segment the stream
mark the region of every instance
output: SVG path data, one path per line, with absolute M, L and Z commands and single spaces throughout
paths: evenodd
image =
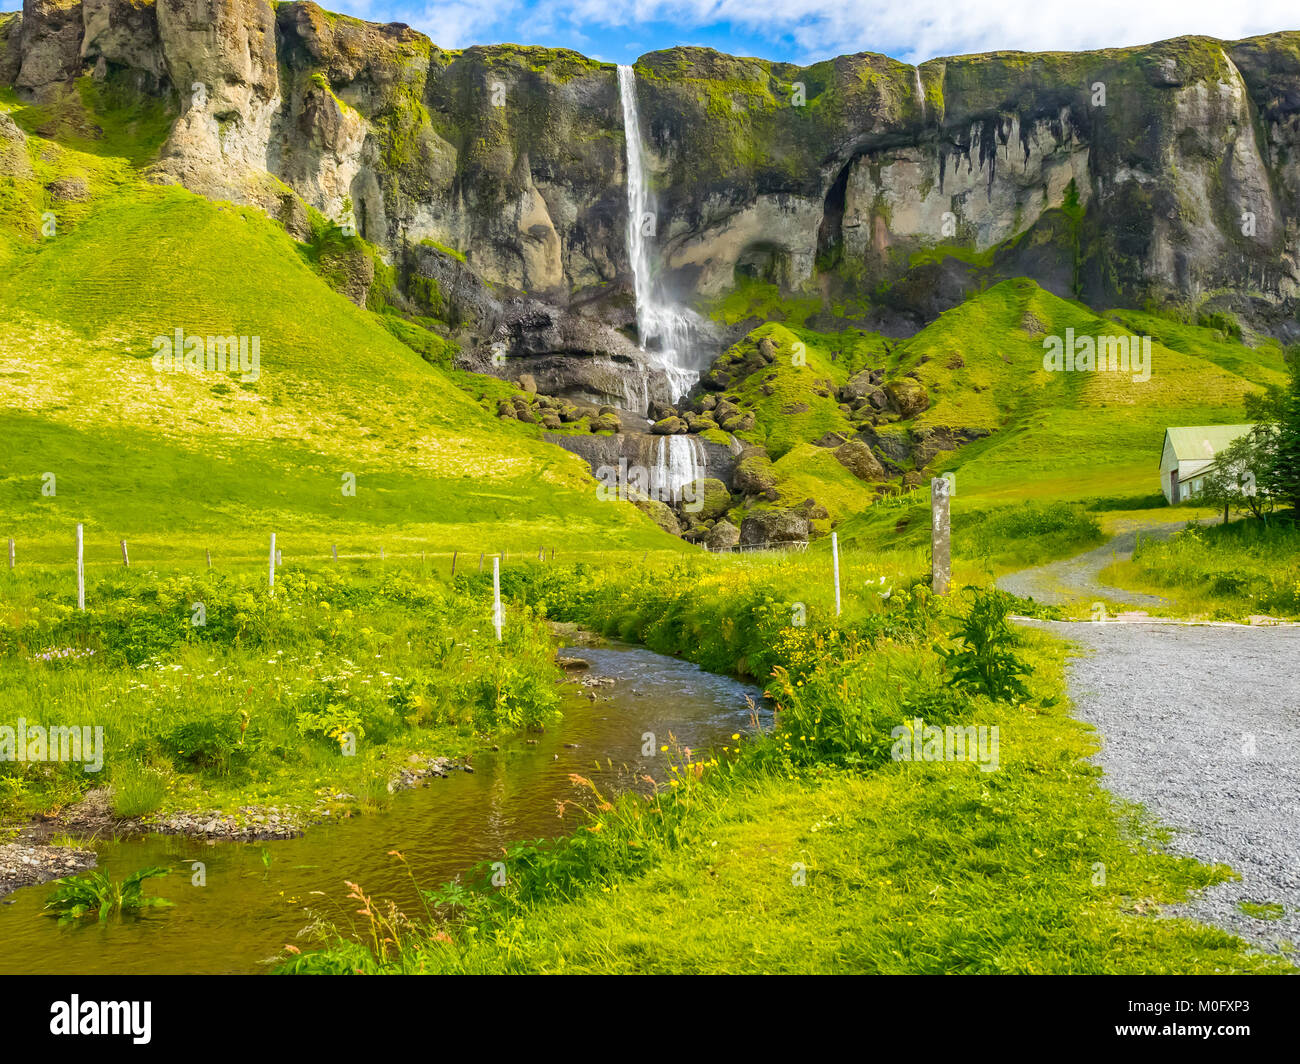
M 584 675 L 614 678 L 614 685 L 584 687 L 574 681 L 564 687 L 563 720 L 539 735 L 517 735 L 500 740 L 500 750 L 475 753 L 472 774 L 459 771 L 397 795 L 383 812 L 313 826 L 298 839 L 245 843 L 157 835 L 95 844 L 99 868 L 118 880 L 149 865 L 168 866 L 172 874 L 146 883 L 146 891 L 175 903 L 99 924 L 92 918 L 64 926 L 41 912 L 53 884 L 22 888 L 0 903 L 0 974 L 207 974 L 264 972 L 287 943 L 309 950 L 315 943 L 297 937 L 316 912 L 346 927 L 344 914 L 359 907 L 347 901 L 344 880 L 356 882 L 378 903 L 390 898 L 413 920 L 425 913 L 410 875 L 422 889 L 433 889 L 515 842 L 562 835 L 583 821 L 579 810 L 557 819 L 556 802 L 590 795 L 569 780 L 571 772 L 590 778 L 605 794 L 644 774 L 662 780 L 668 775 L 666 756 L 657 751 L 672 736 L 698 754 L 730 744 L 732 734 L 753 731 L 747 696 L 754 698 L 764 727 L 771 721 L 755 688 L 639 647 L 608 643 L 598 647 L 571 647 L 563 653 L 591 663 Z M 203 862 L 207 885 L 193 886 L 192 862 Z M 641 756 L 645 732 L 655 733 L 654 757 Z M 388 854 L 394 849 L 405 855 L 406 866 Z

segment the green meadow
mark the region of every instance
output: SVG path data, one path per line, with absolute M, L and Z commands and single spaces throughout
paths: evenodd
M 452 369 L 445 323 L 403 319 L 381 297 L 386 267 L 377 250 L 313 217 L 312 239 L 301 243 L 262 213 L 149 182 L 147 173 L 174 115 L 83 81 L 41 108 L 0 92 L 0 107 L 27 133 L 26 158 L 0 180 L 0 541 L 15 541 L 16 568 L 0 568 L 0 679 L 11 715 L 35 723 L 96 719 L 110 736 L 102 779 L 70 766 L 6 765 L 0 775 L 0 825 L 11 836 L 40 816 L 59 817 L 102 783 L 126 819 L 283 803 L 309 815 L 383 811 L 390 781 L 412 757 L 454 756 L 555 721 L 560 674 L 550 622 L 567 622 L 758 683 L 778 711 L 770 730 L 713 754 L 668 749 L 673 777 L 651 794 L 602 795 L 583 777 L 560 839 L 511 845 L 509 888 L 488 888 L 481 868 L 458 884 L 422 883 L 432 916 L 364 927 L 324 926 L 310 950 L 282 961 L 293 972 L 1265 972 L 1291 969 L 1221 931 L 1158 914 L 1233 872 L 1171 855 L 1166 829 L 1105 791 L 1091 762 L 1100 738 L 1071 715 L 1060 640 L 1011 627 L 1008 614 L 1054 612 L 991 591 L 995 576 L 1097 548 L 1129 523 L 1207 518 L 1211 510 L 1164 507 L 1157 477 L 1166 426 L 1240 421 L 1247 393 L 1286 381 L 1286 354 L 1279 344 L 1150 310 L 1095 311 L 1018 279 L 988 287 L 901 342 L 858 327 L 823 333 L 808 327 L 822 300 L 746 283 L 708 309 L 719 322 L 763 321 L 725 354 L 732 362 L 769 340 L 776 359 L 728 389 L 755 414 L 739 443 L 764 447 L 782 506 L 813 499 L 828 511 L 813 528 L 837 532 L 845 610 L 835 616 L 827 537 L 800 554 L 709 555 L 666 533 L 632 504 L 601 501 L 587 465 L 527 424 L 495 415 L 513 385 Z M 1300 617 L 1300 544 L 1293 529 L 1239 523 L 1148 543 L 1106 574 L 1123 587 L 1169 594 L 1177 611 L 1235 619 L 1252 612 Z M 815 441 L 856 430 L 835 391 L 868 366 L 925 389 L 926 409 L 876 427 L 883 437 L 965 428 L 985 435 L 909 474 L 953 473 L 954 594 L 942 601 L 929 593 L 929 488 L 864 483 Z M 892 729 L 910 720 L 1001 731 L 1001 768 L 890 759 Z M 1151 379 L 1044 370 L 1044 338 L 1066 333 L 1152 338 Z M 179 374 L 155 367 L 156 338 L 257 337 L 257 368 Z M 332 287 L 341 261 L 373 264 L 380 295 L 361 307 Z M 496 559 L 509 609 L 504 641 L 491 632 L 491 567 Z M 74 535 L 85 527 L 86 610 L 76 609 Z M 283 556 L 272 595 L 267 570 L 271 534 Z M 360 756 L 339 761 L 347 736 L 364 738 Z

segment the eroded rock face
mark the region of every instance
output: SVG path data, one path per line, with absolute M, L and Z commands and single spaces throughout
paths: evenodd
M 14 79 L 14 86 L 20 89 L 41 90 L 51 85 L 69 80 L 80 72 L 80 53 L 84 27 L 80 0 L 24 0 L 19 40 L 21 55 L 20 67 Z
M 1097 302 L 1216 298 L 1285 330 L 1300 291 L 1300 33 L 1281 33 L 1234 43 L 1187 37 L 1138 48 L 1029 56 L 1007 53 L 933 60 L 916 68 L 870 53 L 838 57 L 814 70 L 683 47 L 649 54 L 637 63 L 637 95 L 657 203 L 656 246 L 663 284 L 683 297 L 716 294 L 745 274 L 795 289 L 812 279 L 817 262 L 843 265 L 848 276 L 895 282 L 884 315 L 924 321 L 971 290 L 978 270 L 1030 276 L 1055 292 Z M 132 72 L 139 89 L 178 101 L 181 109 L 156 173 L 207 195 L 257 204 L 302 231 L 283 188 L 397 256 L 426 238 L 461 252 L 478 276 L 554 306 L 586 306 L 593 293 L 628 289 L 624 132 L 614 68 L 569 51 L 499 45 L 446 52 L 410 28 L 326 15 L 316 4 L 239 0 L 24 0 L 22 18 L 0 19 L 0 79 L 33 96 L 47 95 L 84 73 Z M 908 268 L 912 253 L 944 245 L 998 254 L 977 266 L 949 258 Z

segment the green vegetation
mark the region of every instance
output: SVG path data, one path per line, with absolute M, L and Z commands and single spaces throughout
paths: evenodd
M 1180 613 L 1224 620 L 1242 620 L 1254 614 L 1300 619 L 1300 532 L 1290 515 L 1281 515 L 1265 522 L 1252 519 L 1216 526 L 1191 526 L 1166 541 L 1141 541 L 1131 561 L 1112 566 L 1105 574 L 1129 589 L 1153 591 L 1174 600 Z
M 41 138 L 48 114 L 5 95 L 0 103 L 26 131 L 32 178 L 0 178 L 0 305 L 7 327 L 0 341 L 0 373 L 7 399 L 0 420 L 8 460 L 0 474 L 0 516 L 24 563 L 65 562 L 73 525 L 85 524 L 88 565 L 111 564 L 124 537 L 141 563 L 195 563 L 210 548 L 218 561 L 258 559 L 273 528 L 293 555 L 327 557 L 333 544 L 345 553 L 477 551 L 681 549 L 630 504 L 599 502 L 584 462 L 540 440 L 541 427 L 497 420 L 494 403 L 481 403 L 461 389 L 469 375 L 445 373 L 453 349 L 445 338 L 418 321 L 365 311 L 331 288 L 347 288 L 371 252 L 321 215 L 312 215 L 312 241 L 303 246 L 254 208 L 216 204 L 177 188 L 149 185 L 101 140 L 83 150 Z M 187 335 L 258 337 L 258 374 L 159 372 L 150 363 L 156 337 L 171 337 L 178 328 Z M 86 198 L 55 206 L 56 235 L 41 235 L 47 184 L 75 176 Z M 356 495 L 341 493 L 344 474 L 356 476 Z M 42 493 L 46 473 L 54 474 L 53 493 Z
M 527 610 L 511 610 L 499 644 L 491 627 L 491 597 L 461 574 L 453 584 L 425 570 L 343 565 L 316 571 L 287 567 L 277 574 L 274 596 L 267 592 L 265 572 L 184 572 L 165 575 L 144 568 L 89 582 L 86 611 L 77 611 L 67 582 L 49 575 L 8 580 L 4 607 L 0 609 L 0 680 L 8 694 L 6 724 L 22 717 L 30 727 L 103 727 L 102 771 L 74 762 L 0 762 L 0 818 L 13 822 L 70 804 L 90 787 L 109 783 L 117 815 L 134 816 L 190 809 L 233 809 L 248 803 L 290 803 L 311 816 L 326 808 L 352 809 L 370 786 L 384 789 L 413 753 L 429 756 L 473 750 L 477 737 L 543 725 L 555 716 L 558 701 L 549 635 Z
M 1278 903 L 1258 903 L 1244 900 L 1237 903 L 1239 910 L 1244 914 L 1260 920 L 1278 920 L 1285 914 L 1284 906 Z
M 588 796 L 563 811 L 581 818 L 571 837 L 509 848 L 505 887 L 489 885 L 490 870 L 426 893 L 434 919 L 411 928 L 371 921 L 326 937 L 326 950 L 292 957 L 283 969 L 296 972 L 1212 972 L 1289 970 L 1283 962 L 1253 952 L 1227 934 L 1154 913 L 1231 873 L 1164 853 L 1159 831 L 1109 796 L 1084 758 L 1097 749 L 1094 735 L 1070 716 L 1063 693 L 1061 645 L 1036 632 L 1019 635 L 1014 653 L 1029 665 L 1028 696 L 1006 701 L 953 689 L 942 651 L 957 627 L 973 628 L 969 608 L 950 616 L 908 571 L 881 567 L 861 555 L 845 564 L 851 593 L 838 620 L 805 559 L 712 562 L 636 574 L 532 566 L 512 572 L 508 588 L 535 607 L 703 664 L 763 677 L 778 709 L 774 728 L 712 753 L 664 748 L 664 781 L 652 795 L 607 796 L 578 777 Z M 912 743 L 909 720 L 939 726 L 1000 728 L 997 772 L 967 761 L 897 759 Z M 806 606 L 806 626 L 792 623 L 795 601 Z M 879 595 L 879 575 L 893 593 Z
M 60 923 L 71 923 L 87 916 L 96 916 L 99 922 L 104 923 L 113 915 L 137 914 L 142 909 L 171 906 L 171 902 L 161 897 L 145 895 L 143 885 L 148 879 L 166 876 L 170 870 L 159 867 L 150 867 L 136 871 L 120 882 L 114 881 L 104 873 L 94 872 L 59 880 L 46 905 L 47 915 L 57 917 Z

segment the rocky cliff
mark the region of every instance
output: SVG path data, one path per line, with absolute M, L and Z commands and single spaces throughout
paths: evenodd
M 663 282 L 684 297 L 717 295 L 743 273 L 798 287 L 874 294 L 894 328 L 904 330 L 928 319 L 989 275 L 1028 275 L 1056 292 L 1099 304 L 1173 300 L 1194 307 L 1210 299 L 1278 333 L 1294 336 L 1300 235 L 1300 32 L 1229 43 L 1187 37 L 1145 47 L 1070 54 L 1003 53 L 932 60 L 917 68 L 865 53 L 800 68 L 686 47 L 647 55 L 636 64 L 639 103 L 658 197 L 657 238 Z M 152 173 L 210 196 L 257 204 L 301 230 L 304 203 L 356 229 L 402 264 L 423 240 L 460 253 L 478 278 L 559 306 L 590 308 L 609 326 L 629 326 L 624 140 L 615 69 L 572 52 L 504 45 L 447 52 L 404 25 L 375 25 L 325 12 L 315 4 L 236 0 L 25 0 L 22 14 L 0 18 L 0 80 L 39 100 L 85 75 L 172 100 L 178 116 Z

